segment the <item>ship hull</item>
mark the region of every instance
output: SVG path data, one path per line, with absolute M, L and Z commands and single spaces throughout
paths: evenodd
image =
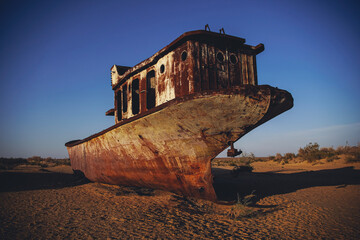
M 289 109 L 293 106 L 293 100 L 290 93 L 266 85 L 260 86 L 245 85 L 226 90 L 202 92 L 171 101 L 145 115 L 114 126 L 84 140 L 67 144 L 72 169 L 80 171 L 91 181 L 120 185 L 137 186 L 168 190 L 183 195 L 216 201 L 217 197 L 212 184 L 211 161 L 221 152 L 228 147 L 230 142 L 234 142 L 259 125 Z

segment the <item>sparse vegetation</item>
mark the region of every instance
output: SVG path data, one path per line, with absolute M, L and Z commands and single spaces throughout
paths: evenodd
M 62 159 L 56 159 L 48 157 L 49 158 L 42 158 L 39 156 L 34 156 L 26 159 L 24 158 L 0 158 L 0 169 L 7 170 L 13 169 L 14 168 L 20 165 L 38 165 L 44 168 L 45 167 L 55 166 L 62 165 L 70 165 L 70 159 L 66 158 Z
M 252 153 L 247 153 L 245 152 L 241 154 L 240 157 L 228 158 L 216 158 L 212 161 L 212 165 L 215 166 L 232 166 L 236 167 L 241 166 L 250 166 L 251 163 L 258 161 L 262 161 L 265 159 L 261 158 L 256 158 L 254 154 Z
M 215 166 L 232 166 L 234 167 L 232 171 L 233 173 L 244 172 L 251 172 L 253 169 L 250 163 L 261 161 L 273 161 L 277 162 L 282 165 L 290 163 L 294 163 L 305 162 L 312 163 L 313 165 L 328 162 L 332 162 L 336 160 L 343 159 L 347 163 L 360 162 L 360 143 L 356 146 L 340 146 L 336 148 L 330 147 L 326 147 L 320 148 L 319 144 L 315 142 L 313 143 L 311 142 L 304 147 L 299 148 L 298 153 L 284 153 L 286 154 L 277 153 L 271 156 L 263 158 L 255 157 L 253 153 L 247 154 L 246 152 L 239 157 L 235 158 L 217 158 L 213 160 L 212 165 Z M 323 159 L 323 162 L 319 161 Z
M 238 176 L 240 172 L 252 172 L 253 168 L 250 164 L 256 161 L 262 161 L 264 160 L 260 158 L 256 158 L 254 154 L 252 153 L 242 153 L 240 157 L 236 158 L 217 158 L 213 160 L 212 165 L 213 166 L 233 166 L 231 173 L 234 177 Z
M 0 158 L 0 169 L 7 170 L 12 169 L 17 166 L 22 164 L 26 164 L 27 163 L 27 159 L 23 158 Z
M 248 206 L 252 203 L 251 199 L 255 197 L 255 193 L 254 195 L 255 190 L 254 190 L 250 193 L 252 194 L 246 195 L 242 200 L 239 195 L 238 193 L 237 196 L 237 201 L 231 209 L 230 208 L 229 216 L 234 219 L 237 219 L 241 217 L 246 217 L 251 215 L 255 211 Z
M 328 162 L 332 162 L 340 159 L 340 155 L 345 155 L 345 162 L 349 163 L 356 162 L 360 162 L 360 144 L 357 146 L 339 146 L 336 150 L 332 147 L 328 147 L 320 148 L 319 144 L 315 142 L 316 143 L 308 143 L 304 148 L 300 148 L 297 154 L 291 153 L 286 153 L 282 156 L 279 152 L 274 156 L 269 156 L 268 159 L 279 163 L 283 165 L 289 163 L 290 161 L 297 162 L 301 162 L 305 161 L 314 164 L 319 164 L 320 162 L 319 160 L 325 159 L 327 163 Z

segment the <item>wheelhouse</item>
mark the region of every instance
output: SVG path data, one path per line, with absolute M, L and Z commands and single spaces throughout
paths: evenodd
M 205 91 L 217 91 L 243 85 L 258 85 L 257 78 L 256 59 L 256 55 L 264 50 L 264 45 L 260 44 L 254 47 L 245 44 L 245 39 L 231 36 L 223 34 L 200 30 L 185 33 L 170 44 L 158 52 L 148 59 L 131 68 L 123 66 L 115 65 L 111 66 L 111 84 L 115 94 L 114 109 L 109 110 L 105 115 L 115 115 L 115 122 L 118 123 L 124 120 L 146 112 L 171 100 L 195 93 Z

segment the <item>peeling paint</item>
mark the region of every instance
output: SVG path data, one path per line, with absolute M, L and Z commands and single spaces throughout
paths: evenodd
M 83 172 L 87 178 L 93 181 L 123 185 L 141 186 L 168 190 L 181 194 L 216 201 L 216 194 L 212 185 L 211 160 L 231 144 L 256 127 L 291 108 L 293 104 L 292 96 L 288 92 L 265 85 L 257 86 L 256 55 L 264 49 L 262 44 L 254 47 L 245 44 L 245 39 L 204 31 L 187 32 L 148 59 L 131 68 L 114 65 L 111 69 L 112 87 L 115 93 L 114 109 L 115 125 L 101 132 L 79 141 L 71 141 L 66 144 L 73 169 Z M 136 88 L 132 90 L 135 78 L 139 80 L 139 101 L 133 100 L 137 93 Z M 132 104 L 138 104 L 140 113 L 134 114 Z M 240 153 L 232 147 L 229 154 L 234 156 Z M 127 111 L 124 111 L 124 99 L 127 105 Z M 155 107 L 148 103 L 154 101 Z

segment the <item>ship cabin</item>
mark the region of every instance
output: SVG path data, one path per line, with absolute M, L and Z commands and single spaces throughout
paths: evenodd
M 255 46 L 245 45 L 245 39 L 232 36 L 221 33 L 217 33 L 208 31 L 199 30 L 197 31 L 187 32 L 146 60 L 133 67 L 128 67 L 115 65 L 111 67 L 111 84 L 115 95 L 114 108 L 106 112 L 106 115 L 115 116 L 115 123 L 119 123 L 132 117 L 144 115 L 153 109 L 163 104 L 172 100 L 196 93 L 205 92 L 217 91 L 243 85 L 257 85 L 256 55 L 264 50 L 264 45 L 260 44 Z

